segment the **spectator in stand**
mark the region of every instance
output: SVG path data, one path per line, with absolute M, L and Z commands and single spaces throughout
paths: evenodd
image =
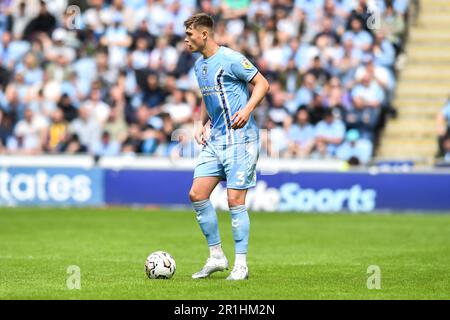
M 386 33 L 386 37 L 395 48 L 397 53 L 401 51 L 406 29 L 405 20 L 401 13 L 397 12 L 394 8 L 392 4 L 388 2 L 386 9 L 384 13 L 381 17 L 381 29 Z
M 438 114 L 437 119 L 437 123 L 438 143 L 439 149 L 438 153 L 438 157 L 440 157 L 444 156 L 445 152 L 444 147 L 444 142 L 449 136 L 450 138 L 450 96 L 446 104 Z
M 68 40 L 69 34 L 67 30 L 62 28 L 57 28 L 52 32 L 51 39 L 44 34 L 40 36 L 44 47 L 45 58 L 49 61 L 56 61 L 62 57 L 64 60 L 64 64 L 68 64 L 73 63 L 76 57 L 76 53 L 75 49 L 68 45 Z
M 351 39 L 355 47 L 356 48 L 361 50 L 364 52 L 368 52 L 373 43 L 373 39 L 372 35 L 363 28 L 363 21 L 359 18 L 355 17 L 350 20 L 351 29 L 344 33 L 343 40 Z
M 166 97 L 166 93 L 159 84 L 159 78 L 157 74 L 153 72 L 150 72 L 147 77 L 146 86 L 144 90 L 143 99 L 143 103 L 150 109 L 152 115 L 160 113 L 160 108 Z
M 162 37 L 157 40 L 157 45 L 155 49 L 151 52 L 150 57 L 150 69 L 166 73 L 170 73 L 174 72 L 177 65 L 178 55 L 176 48 L 172 47 L 169 43 L 167 37 Z
M 15 38 L 19 38 L 22 37 L 24 30 L 31 20 L 31 16 L 29 8 L 27 5 L 27 1 L 24 0 L 19 2 L 18 6 L 15 7 L 17 8 L 13 8 L 13 12 L 11 17 L 12 19 L 12 33 Z
M 11 116 L 7 114 L 0 107 L 0 154 L 4 153 L 6 150 L 7 143 L 13 134 L 13 129 Z
M 25 55 L 23 64 L 18 64 L 16 68 L 16 72 L 24 73 L 24 80 L 26 85 L 37 88 L 41 87 L 42 85 L 44 74 L 43 70 L 39 66 L 39 62 L 36 55 L 29 53 Z
M 333 112 L 335 117 L 340 120 L 345 121 L 345 116 L 349 109 L 351 109 L 351 100 L 349 92 L 344 88 L 343 88 L 340 80 L 337 76 L 330 79 L 327 85 L 324 89 L 323 98 L 323 104 L 326 108 L 330 108 Z
M 92 153 L 96 156 L 100 157 L 107 156 L 115 156 L 119 155 L 120 151 L 120 145 L 118 142 L 111 139 L 109 132 L 105 131 L 102 134 L 101 139 L 95 142 L 92 147 Z
M 120 146 L 124 142 L 127 136 L 126 132 L 127 132 L 128 127 L 125 121 L 122 110 L 117 106 L 110 109 L 109 116 L 103 128 L 105 133 L 106 131 L 109 135 L 109 140 L 117 142 Z
M 320 56 L 316 56 L 313 60 L 313 62 L 311 68 L 306 72 L 309 74 L 313 74 L 319 86 L 322 87 L 329 81 L 331 76 L 327 69 L 323 66 L 321 61 Z
M 101 127 L 99 122 L 97 122 L 95 118 L 90 117 L 88 108 L 82 106 L 78 111 L 78 117 L 72 121 L 69 127 L 69 131 L 72 135 L 76 135 L 81 145 L 82 146 L 89 150 L 91 149 L 93 142 L 97 141 L 100 137 L 101 131 Z
M 394 45 L 387 39 L 384 31 L 381 30 L 375 33 L 375 41 L 372 50 L 376 65 L 383 66 L 387 68 L 392 69 L 394 65 L 396 56 L 396 51 Z
M 261 153 L 270 157 L 278 158 L 283 156 L 288 155 L 288 135 L 284 127 L 278 125 L 272 118 L 268 117 L 265 126 L 268 129 L 261 132 Z
M 45 1 L 41 0 L 40 3 L 40 8 L 38 16 L 31 20 L 30 22 L 26 27 L 24 31 L 24 37 L 29 40 L 39 32 L 44 32 L 50 36 L 52 31 L 56 28 L 57 22 L 56 18 L 48 11 L 47 5 Z
M 132 39 L 129 35 L 126 28 L 122 25 L 123 19 L 122 14 L 118 12 L 113 14 L 112 20 L 112 24 L 109 25 L 100 41 L 101 44 L 109 49 L 108 56 L 109 54 L 109 65 L 113 68 L 120 68 L 125 66 L 127 52 L 127 48 L 132 44 Z
M 283 126 L 285 122 L 290 116 L 289 112 L 285 107 L 285 94 L 281 91 L 276 91 L 272 93 L 272 103 L 269 105 L 268 116 L 269 117 L 275 122 L 277 126 Z
M 16 64 L 20 62 L 23 58 L 26 53 L 30 50 L 31 46 L 29 42 L 18 39 L 13 39 L 11 33 L 7 31 L 2 34 L 1 38 L 0 49 L 0 53 L 1 61 L 3 65 L 6 69 L 10 71 L 14 70 Z
M 324 104 L 323 97 L 323 96 L 317 93 L 316 92 L 313 96 L 313 100 L 312 101 L 306 108 L 309 114 L 309 118 L 310 122 L 314 125 L 316 125 L 325 118 L 325 114 L 329 109 L 326 108 Z M 300 108 L 304 108 L 303 106 Z
M 339 146 L 336 152 L 336 157 L 342 160 L 347 161 L 351 164 L 355 165 L 364 164 L 364 165 L 368 164 L 371 158 L 373 150 L 373 146 L 370 140 L 365 139 L 361 139 L 359 133 L 356 129 L 350 129 L 346 134 L 346 139 L 343 144 Z
M 87 150 L 88 151 L 86 146 L 81 144 L 79 137 L 75 134 L 69 134 L 67 140 L 62 144 L 61 148 L 61 152 L 63 153 L 70 154 L 74 154 L 87 153 Z
M 155 127 L 155 122 L 151 124 L 151 118 L 157 119 L 151 113 L 149 109 L 145 106 L 141 106 L 136 113 L 136 122 L 135 126 L 132 126 L 130 134 L 132 139 L 137 139 L 140 143 L 137 152 L 142 152 L 142 153 L 151 155 L 155 152 L 158 146 L 157 134 L 157 130 Z M 137 130 L 137 133 L 134 131 Z
M 63 113 L 64 118 L 67 123 L 71 123 L 77 116 L 78 112 L 76 108 L 73 105 L 70 98 L 68 94 L 63 94 L 61 97 L 60 101 L 58 103 L 58 107 Z
M 24 111 L 24 118 L 17 123 L 14 129 L 14 136 L 8 142 L 7 146 L 8 152 L 12 152 L 22 154 L 39 154 L 43 152 L 44 147 L 47 136 L 48 123 L 46 119 L 38 114 L 34 114 L 34 112 L 29 108 Z
M 384 91 L 374 79 L 370 73 L 366 73 L 361 80 L 361 82 L 353 88 L 351 93 L 355 109 L 349 113 L 350 118 L 352 113 L 356 114 L 353 120 L 347 119 L 350 123 L 361 121 L 363 126 L 359 128 L 363 137 L 372 140 L 375 138 L 375 133 L 378 123 L 381 111 L 381 107 L 385 97 Z
M 302 87 L 297 91 L 295 98 L 295 104 L 297 107 L 306 106 L 310 104 L 313 100 L 314 94 L 316 92 L 317 86 L 317 81 L 316 77 L 312 74 L 311 73 L 307 73 L 304 78 Z
M 319 150 L 323 150 L 326 148 L 328 156 L 335 156 L 336 151 L 338 146 L 343 142 L 345 135 L 345 124 L 340 120 L 335 120 L 332 110 L 327 110 L 324 115 L 324 120 L 320 121 L 316 126 L 315 130 L 315 134 L 316 140 L 315 139 L 316 146 Z
M 150 56 L 149 45 L 148 41 L 146 37 L 139 37 L 136 41 L 136 50 L 133 51 L 131 55 L 132 63 L 132 68 L 135 70 L 141 70 L 145 69 L 149 66 L 150 60 Z
M 168 114 L 170 118 L 174 123 L 175 125 L 179 125 L 187 122 L 191 119 L 193 112 L 193 107 L 187 102 L 186 97 L 186 93 L 179 89 L 173 90 L 173 96 L 168 98 L 166 103 L 162 107 L 162 111 Z
M 450 164 L 450 138 L 448 135 L 443 141 L 442 145 L 444 162 L 448 164 Z
M 101 127 L 105 123 L 108 118 L 110 111 L 110 106 L 102 101 L 102 95 L 100 87 L 94 87 L 91 92 L 89 100 L 84 103 L 81 107 L 86 109 L 89 114 L 89 117 L 96 121 Z
M 46 150 L 51 153 L 60 152 L 68 133 L 68 127 L 67 123 L 64 118 L 64 112 L 60 109 L 56 109 L 53 113 L 51 119 L 51 123 L 48 130 L 48 140 L 46 146 Z
M 313 126 L 309 123 L 309 115 L 306 109 L 300 108 L 297 112 L 295 116 L 295 121 L 290 127 L 288 131 L 289 147 L 289 155 L 296 157 L 300 157 L 304 158 L 309 156 L 314 148 L 315 140 L 315 130 Z

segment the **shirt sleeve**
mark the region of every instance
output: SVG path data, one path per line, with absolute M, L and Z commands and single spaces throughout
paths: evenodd
M 253 78 L 258 72 L 258 69 L 244 56 L 240 54 L 236 54 L 231 61 L 231 65 L 230 66 L 231 72 L 236 78 L 241 80 L 243 81 L 250 82 Z

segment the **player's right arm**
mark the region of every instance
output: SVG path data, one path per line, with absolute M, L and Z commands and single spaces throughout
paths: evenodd
M 204 101 L 202 100 L 201 106 L 200 117 L 200 125 L 196 131 L 195 132 L 195 140 L 196 140 L 198 144 L 200 144 L 204 145 L 206 142 L 206 124 L 208 123 L 209 119 L 209 118 Z

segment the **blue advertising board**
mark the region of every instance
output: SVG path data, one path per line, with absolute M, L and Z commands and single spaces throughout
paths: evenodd
M 161 205 L 190 205 L 188 194 L 192 181 L 193 173 L 190 171 L 150 170 L 106 170 L 105 175 L 105 182 L 106 186 L 105 201 L 110 204 L 116 204 Z
M 295 173 L 281 172 L 273 175 L 258 175 L 257 186 L 249 191 L 247 198 L 247 204 L 250 210 L 261 211 L 334 212 L 346 211 L 355 212 L 368 212 L 389 210 L 408 211 L 450 211 L 450 174 L 390 173 L 375 174 L 350 172 L 311 172 Z M 106 203 L 125 205 L 135 204 L 142 205 L 190 205 L 188 194 L 192 179 L 192 171 L 172 171 L 168 170 L 156 171 L 134 170 L 112 171 L 108 169 L 105 173 L 106 192 L 105 197 Z M 211 198 L 212 202 L 219 208 L 226 210 L 227 206 L 225 185 L 221 184 L 216 189 Z
M 99 169 L 92 169 L 86 170 L 78 168 L 36 168 L 30 167 L 24 168 L 12 167 L 12 168 L 0 168 L 0 206 L 14 206 L 25 205 L 32 206 L 36 205 L 43 206 L 98 206 L 104 204 L 104 171 Z
M 394 211 L 450 211 L 450 174 L 446 173 L 435 174 L 415 173 L 390 173 L 370 174 L 366 172 L 304 172 L 298 173 L 281 172 L 271 175 L 259 175 L 256 187 L 249 190 L 247 198 L 247 205 L 251 211 L 337 212 L 346 211 L 353 212 Z M 70 168 L 13 168 L 0 168 L 0 206 L 90 206 L 115 205 L 190 206 L 188 193 L 192 182 L 192 170 L 114 170 Z M 225 183 L 218 185 L 211 197 L 213 203 L 218 209 L 228 210 Z

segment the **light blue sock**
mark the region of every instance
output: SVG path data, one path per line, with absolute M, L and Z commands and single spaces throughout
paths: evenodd
M 201 229 L 210 247 L 217 245 L 221 243 L 218 225 L 217 215 L 215 210 L 209 199 L 195 202 L 192 203 L 193 207 L 197 214 L 197 219 Z
M 235 254 L 246 254 L 248 249 L 249 234 L 250 224 L 249 216 L 245 205 L 238 205 L 240 206 L 231 207 L 230 209 L 232 222 L 232 226 L 233 236 L 235 243 Z

